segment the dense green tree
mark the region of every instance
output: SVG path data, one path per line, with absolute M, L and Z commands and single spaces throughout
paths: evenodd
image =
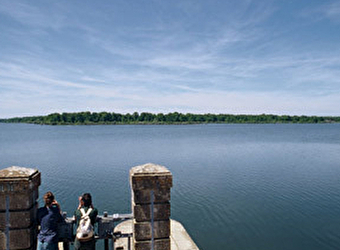
M 183 114 L 178 112 L 174 112 L 166 114 L 161 113 L 155 114 L 143 112 L 140 115 L 137 111 L 132 114 L 126 114 L 103 112 L 98 113 L 86 111 L 87 112 L 69 113 L 54 113 L 44 116 L 17 117 L 8 119 L 0 119 L 0 122 L 46 124 L 50 125 L 69 124 L 183 124 L 206 123 L 321 123 L 340 122 L 340 117 L 297 116 L 282 115 L 282 116 L 268 114 L 254 115 L 241 115 L 219 114 L 190 114 L 192 113 Z

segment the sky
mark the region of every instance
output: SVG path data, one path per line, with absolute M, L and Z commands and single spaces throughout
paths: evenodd
M 319 115 L 340 116 L 340 1 L 318 0 L 174 0 L 103 0 L 99 1 L 79 0 L 60 0 L 56 1 L 36 0 L 1 0 L 0 9 L 0 118 L 48 114 L 56 112 L 104 111 L 122 113 L 142 112 L 163 113 L 175 112 L 194 113 Z

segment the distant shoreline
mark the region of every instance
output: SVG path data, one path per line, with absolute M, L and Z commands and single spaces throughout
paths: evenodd
M 175 112 L 165 114 L 161 113 L 156 114 L 144 112 L 140 113 L 137 112 L 124 114 L 105 112 L 88 112 L 64 113 L 54 113 L 44 116 L 15 117 L 15 118 L 0 119 L 0 123 L 22 123 L 46 125 L 179 125 L 202 124 L 270 124 L 293 123 L 303 123 L 307 124 L 324 123 L 340 123 L 340 117 L 336 116 L 304 116 L 276 115 L 269 114 L 253 115 L 211 114 L 196 114 L 186 113 L 186 114 Z

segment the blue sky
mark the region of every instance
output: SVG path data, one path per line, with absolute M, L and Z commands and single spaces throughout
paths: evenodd
M 76 0 L 40 1 L 2 0 L 0 6 L 0 117 L 7 117 L 48 114 L 53 112 L 104 111 L 125 113 L 130 112 L 172 112 L 249 114 L 340 115 L 340 1 L 300 0 L 291 1 L 273 0 L 122 0 L 80 1 Z

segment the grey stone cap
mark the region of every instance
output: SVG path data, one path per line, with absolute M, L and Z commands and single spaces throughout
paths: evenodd
M 130 175 L 136 176 L 147 175 L 163 175 L 163 174 L 167 175 L 171 175 L 171 173 L 166 167 L 159 165 L 151 163 L 146 163 L 148 164 L 141 165 L 131 168 L 130 173 Z
M 0 170 L 0 179 L 30 179 L 39 172 L 38 171 L 37 169 L 36 169 L 20 167 L 16 166 L 11 166 L 13 167 L 10 167 Z
M 150 163 L 134 167 L 130 171 L 130 184 L 134 192 L 138 190 L 157 190 L 172 187 L 172 175 L 170 171 L 166 167 Z

